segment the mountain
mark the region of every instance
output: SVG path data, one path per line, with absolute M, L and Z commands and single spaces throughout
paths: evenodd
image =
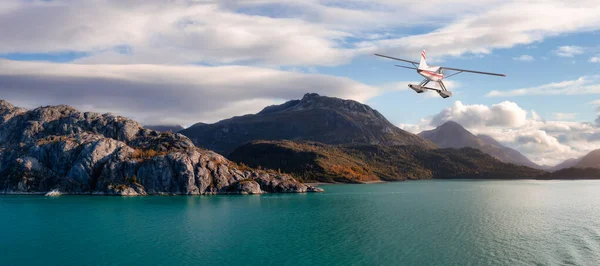
M 568 168 L 564 168 L 544 175 L 539 178 L 542 179 L 563 179 L 567 180 L 590 179 L 600 179 L 600 168 L 582 168 L 570 167 Z
M 187 195 L 233 193 L 249 194 L 269 192 L 303 192 L 318 191 L 319 189 L 302 184 L 288 175 L 279 174 L 274 171 L 255 170 L 235 164 L 217 153 L 195 147 L 190 139 L 180 134 L 158 132 L 144 128 L 138 123 L 125 117 L 87 112 L 81 112 L 69 106 L 63 105 L 42 107 L 31 110 L 15 107 L 6 101 L 0 100 L 0 193 L 12 194 L 57 192 L 75 194 L 124 195 L 169 194 L 183 194 Z
M 421 147 L 409 145 L 383 146 L 385 145 L 357 144 L 331 145 L 313 142 L 301 141 L 253 141 L 239 147 L 227 157 L 234 161 L 254 167 L 266 167 L 292 174 L 296 178 L 304 181 L 321 182 L 347 182 L 358 183 L 378 180 L 395 181 L 414 179 L 451 179 L 455 178 L 502 179 L 536 178 L 545 173 L 544 171 L 502 162 L 478 150 L 472 148 L 452 149 L 426 149 Z
M 597 149 L 590 152 L 581 158 L 569 159 L 551 168 L 552 172 L 545 175 L 544 178 L 547 179 L 600 179 L 600 149 Z
M 258 113 L 230 118 L 213 124 L 199 123 L 179 132 L 189 137 L 197 145 L 204 148 L 210 149 L 222 154 L 230 154 L 236 147 L 253 140 L 303 140 L 314 141 L 327 144 L 344 144 L 355 143 L 389 145 L 414 145 L 426 148 L 436 148 L 436 145 L 415 135 L 400 129 L 392 124 L 380 113 L 366 105 L 354 101 L 322 96 L 314 93 L 308 93 L 300 100 L 292 100 L 280 105 L 268 106 Z
M 555 166 L 549 168 L 550 171 L 557 171 L 562 169 L 573 168 L 600 168 L 600 149 L 598 149 L 590 152 L 584 156 L 580 158 L 576 158 L 568 159 L 561 163 Z M 570 170 L 573 171 L 575 170 Z
M 575 166 L 575 167 L 580 168 L 600 168 L 600 149 L 598 149 L 590 152 L 580 159 L 579 160 Z
M 568 159 L 561 163 L 557 165 L 549 167 L 548 170 L 551 171 L 555 171 L 563 169 L 568 168 L 576 167 L 577 165 L 581 160 L 581 158 L 571 158 L 573 159 Z
M 160 132 L 171 132 L 176 133 L 184 129 L 185 128 L 180 125 L 144 125 L 144 129 L 145 128 L 153 130 Z
M 461 148 L 468 147 L 480 150 L 506 163 L 513 163 L 519 165 L 527 166 L 532 168 L 541 169 L 541 167 L 530 160 L 518 151 L 504 146 L 491 137 L 486 135 L 474 135 L 459 124 L 453 121 L 448 121 L 432 130 L 420 132 L 418 135 L 426 139 L 431 141 L 441 148 Z

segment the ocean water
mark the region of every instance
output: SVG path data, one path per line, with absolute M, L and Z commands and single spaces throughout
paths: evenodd
M 358 185 L 325 185 L 326 194 L 290 194 L 251 196 L 198 196 L 128 197 L 64 196 L 53 198 L 38 196 L 0 196 L 0 265 L 310 265 L 600 265 L 600 181 L 413 181 L 409 182 Z

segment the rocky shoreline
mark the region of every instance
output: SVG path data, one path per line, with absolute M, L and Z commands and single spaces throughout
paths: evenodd
M 269 170 L 259 170 L 238 165 L 214 152 L 195 147 L 191 140 L 181 134 L 163 133 L 143 128 L 138 122 L 119 116 L 80 111 L 65 105 L 41 107 L 30 111 L 16 107 L 0 99 L 0 194 L 44 194 L 53 191 L 63 194 L 137 196 L 144 195 L 262 194 L 267 193 L 291 193 L 322 192 L 322 189 L 301 183 L 288 175 Z

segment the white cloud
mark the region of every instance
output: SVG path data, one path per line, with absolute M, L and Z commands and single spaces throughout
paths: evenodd
M 556 120 L 572 120 L 576 118 L 577 114 L 575 113 L 564 113 L 556 112 L 558 113 L 553 113 L 553 118 Z
M 172 64 L 202 62 L 219 64 L 243 61 L 255 61 L 268 65 L 335 65 L 346 62 L 353 56 L 353 51 L 341 47 L 341 40 L 351 34 L 295 18 L 276 18 L 238 13 L 223 8 L 218 2 L 206 1 L 140 1 L 104 1 L 57 1 L 33 4 L 22 2 L 18 8 L 9 13 L 0 13 L 0 35 L 4 37 L 0 45 L 0 53 L 32 53 L 77 51 L 90 53 L 89 57 L 81 59 L 81 63 L 149 63 Z M 118 47 L 127 47 L 128 53 L 122 53 Z
M 178 123 L 186 125 L 196 122 L 211 122 L 237 115 L 256 112 L 268 105 L 281 102 L 285 100 L 301 98 L 304 93 L 311 92 L 363 101 L 380 93 L 379 89 L 343 77 L 282 71 L 273 69 L 242 66 L 228 66 L 214 67 L 192 66 L 130 65 L 88 65 L 0 60 L 0 89 L 2 98 L 27 107 L 36 107 L 42 105 L 67 104 L 83 109 L 109 111 L 130 117 L 144 123 Z
M 544 38 L 575 31 L 591 31 L 600 27 L 600 19 L 597 15 L 600 11 L 600 7 L 593 1 L 582 1 L 575 3 L 566 3 L 559 1 L 510 1 L 503 4 L 492 5 L 489 9 L 460 17 L 448 25 L 427 33 L 376 42 L 365 42 L 362 47 L 368 47 L 370 43 L 374 49 L 397 55 L 408 55 L 417 54 L 421 48 L 428 49 L 430 55 L 447 55 L 458 56 L 466 53 L 485 54 L 491 53 L 491 49 L 508 48 L 521 44 L 528 44 L 543 40 Z M 563 14 L 570 14 L 568 17 Z
M 79 62 L 120 64 L 129 63 L 176 64 L 188 63 L 231 64 L 249 63 L 271 66 L 306 66 L 319 65 L 332 66 L 346 63 L 359 54 L 383 51 L 398 55 L 415 56 L 423 48 L 428 48 L 431 55 L 488 54 L 494 49 L 534 43 L 549 37 L 572 32 L 596 30 L 600 28 L 600 8 L 595 1 L 578 1 L 572 4 L 561 1 L 475 1 L 459 0 L 449 1 L 433 0 L 416 4 L 412 1 L 372 1 L 356 0 L 337 3 L 322 0 L 292 1 L 238 1 L 186 0 L 164 1 L 120 1 L 114 0 L 92 1 L 59 0 L 51 1 L 30 1 L 8 0 L 0 4 L 0 53 L 55 53 L 75 51 L 89 54 Z M 434 29 L 424 34 L 406 35 L 405 29 L 416 24 Z
M 589 60 L 589 62 L 594 63 L 600 63 L 600 56 L 593 56 L 595 57 L 591 57 Z
M 545 122 L 545 121 L 538 113 L 533 110 L 529 111 L 531 112 L 531 116 L 532 120 L 537 121 L 541 121 Z
M 564 57 L 573 57 L 574 55 L 578 55 L 583 53 L 584 52 L 584 48 L 579 46 L 559 46 L 554 52 L 557 56 Z
M 533 56 L 529 55 L 522 55 L 518 57 L 514 57 L 513 60 L 522 61 L 530 62 L 535 60 Z
M 447 121 L 454 121 L 459 123 L 464 126 L 471 127 L 501 126 L 516 127 L 525 124 L 527 112 L 523 110 L 515 103 L 506 101 L 498 104 L 495 104 L 490 107 L 483 105 L 466 105 L 459 101 L 456 101 L 454 105 L 448 108 L 444 109 L 439 113 L 431 118 L 431 123 L 436 126 L 440 125 Z
M 380 88 L 385 91 L 387 92 L 396 91 L 408 90 L 411 89 L 407 86 L 410 84 L 418 84 L 421 82 L 417 81 L 397 81 L 399 82 L 394 82 L 381 85 Z
M 449 120 L 458 122 L 474 134 L 485 134 L 491 136 L 505 145 L 518 150 L 538 164 L 554 165 L 568 159 L 582 156 L 590 151 L 600 147 L 600 129 L 590 123 L 571 122 L 556 120 L 547 122 L 532 110 L 530 115 L 515 103 L 511 102 L 503 102 L 489 106 L 485 105 L 467 105 L 457 101 L 451 107 L 444 109 L 434 116 L 423 118 L 416 124 L 406 124 L 398 125 L 402 128 L 415 133 L 438 126 Z
M 551 83 L 539 86 L 505 91 L 501 91 L 493 90 L 486 94 L 487 97 L 501 97 L 514 96 L 537 95 L 569 95 L 592 94 L 596 94 L 600 93 L 600 86 L 598 83 L 600 80 L 600 76 L 596 75 L 597 76 L 583 76 L 575 80 L 568 80 L 560 82 Z

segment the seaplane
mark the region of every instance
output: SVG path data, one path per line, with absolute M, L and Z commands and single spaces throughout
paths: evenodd
M 426 54 L 425 50 L 422 50 L 421 55 L 420 62 L 397 58 L 380 54 L 374 54 L 377 56 L 400 61 L 412 64 L 414 67 L 399 65 L 395 65 L 399 67 L 416 70 L 418 74 L 419 74 L 425 78 L 419 85 L 408 84 L 409 87 L 418 93 L 422 93 L 428 90 L 436 91 L 442 98 L 447 98 L 452 96 L 452 92 L 447 90 L 443 82 L 443 78 L 448 78 L 464 72 L 471 73 L 488 75 L 506 77 L 506 75 L 502 74 L 478 71 L 454 68 L 438 66 L 429 66 L 426 61 Z M 426 86 L 431 82 L 437 83 L 439 85 L 439 89 Z M 445 76 L 445 71 L 454 71 L 449 75 Z

